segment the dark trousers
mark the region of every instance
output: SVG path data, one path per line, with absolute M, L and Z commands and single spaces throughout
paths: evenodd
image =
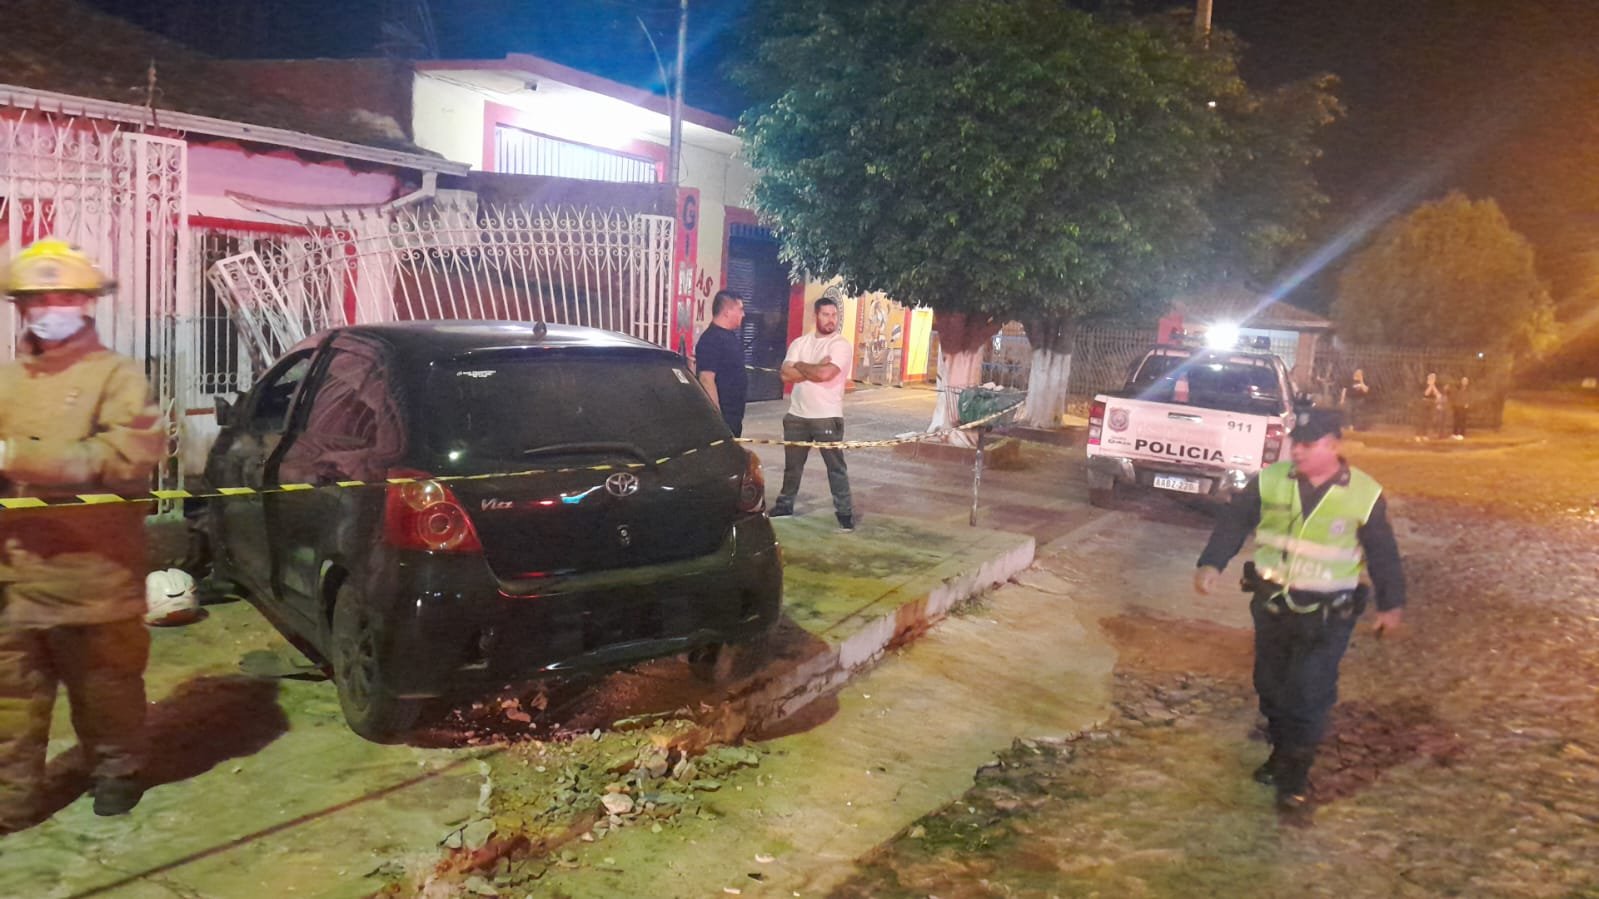
M 721 411 L 722 418 L 734 437 L 742 437 L 742 432 L 744 412 L 741 408 L 735 415 L 724 408 Z
M 816 419 L 802 418 L 789 414 L 783 418 L 783 432 L 785 441 L 837 442 L 843 440 L 843 418 Z M 820 451 L 827 473 L 836 515 L 841 518 L 852 517 L 852 500 L 843 450 L 823 449 Z M 791 509 L 800 486 L 804 468 L 810 452 L 810 447 L 784 446 L 785 466 L 778 502 L 782 506 Z
M 1294 759 L 1302 763 L 1283 786 L 1295 793 L 1303 789 L 1303 783 L 1292 783 L 1308 774 L 1310 760 L 1325 731 L 1327 718 L 1337 699 L 1338 667 L 1353 632 L 1356 616 L 1353 607 L 1337 612 L 1296 613 L 1268 600 L 1265 594 L 1257 593 L 1251 604 L 1255 633 L 1254 685 L 1259 698 L 1259 708 L 1268 721 L 1268 735 L 1276 755 Z
M 59 685 L 66 686 L 74 730 L 92 762 L 95 778 L 125 777 L 137 774 L 142 758 L 146 698 L 143 676 L 149 658 L 150 636 L 143 621 L 137 618 L 101 624 L 0 630 L 0 825 L 26 823 L 36 812 L 37 790 L 43 785 L 50 723 Z

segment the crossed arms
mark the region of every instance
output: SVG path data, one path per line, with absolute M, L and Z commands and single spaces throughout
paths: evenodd
M 836 377 L 840 371 L 840 367 L 830 361 L 830 356 L 824 356 L 822 360 L 814 363 L 796 362 L 784 362 L 780 371 L 780 377 L 786 384 L 803 381 L 824 382 Z

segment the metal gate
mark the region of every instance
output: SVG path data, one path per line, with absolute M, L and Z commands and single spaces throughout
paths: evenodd
M 669 342 L 672 218 L 620 210 L 572 206 L 480 208 L 470 201 L 442 202 L 343 217 L 307 227 L 305 236 L 219 260 L 208 275 L 227 303 L 257 367 L 316 330 L 349 322 L 468 319 L 539 321 L 581 325 L 624 332 L 664 347 Z
M 0 106 L 0 257 L 9 256 L 40 237 L 55 236 L 79 246 L 119 283 L 118 291 L 98 301 L 95 321 L 103 342 L 112 349 L 143 361 L 168 428 L 168 454 L 154 485 L 160 490 L 181 487 L 182 474 L 178 459 L 178 441 L 187 384 L 192 382 L 185 345 L 188 339 L 185 304 L 191 296 L 187 218 L 187 145 L 181 140 L 125 131 L 108 121 Z M 0 352 L 9 359 L 15 352 L 16 320 L 8 311 L 0 316 Z

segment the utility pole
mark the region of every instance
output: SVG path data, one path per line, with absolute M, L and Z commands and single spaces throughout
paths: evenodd
M 1212 0 L 1196 0 L 1196 6 L 1194 22 L 1195 34 L 1202 40 L 1208 40 L 1211 32 L 1212 6 Z
M 670 122 L 669 157 L 669 175 L 672 186 L 676 188 L 681 181 L 682 125 L 688 10 L 688 0 L 680 0 L 680 13 L 678 27 L 677 49 Z

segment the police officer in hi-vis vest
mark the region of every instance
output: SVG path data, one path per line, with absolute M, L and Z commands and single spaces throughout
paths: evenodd
M 1361 575 L 1368 574 L 1377 609 L 1373 630 L 1378 636 L 1399 626 L 1406 596 L 1401 561 L 1380 485 L 1366 473 L 1350 467 L 1341 455 L 1341 419 L 1337 411 L 1312 409 L 1299 412 L 1291 436 L 1290 460 L 1270 465 L 1225 507 L 1198 562 L 1195 590 L 1206 595 L 1216 589 L 1221 573 L 1253 529 L 1257 546 L 1254 561 L 1245 565 L 1244 588 L 1253 594 L 1251 609 L 1255 630 L 1254 684 L 1272 748 L 1270 756 L 1254 773 L 1256 781 L 1276 788 L 1277 808 L 1290 813 L 1307 807 L 1309 771 L 1337 695 L 1338 666 L 1368 595 Z

